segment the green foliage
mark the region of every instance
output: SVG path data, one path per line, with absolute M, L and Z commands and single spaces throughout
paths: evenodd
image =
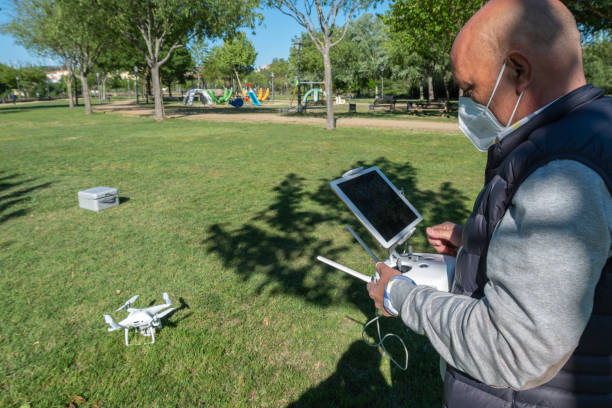
M 173 54 L 166 64 L 163 65 L 160 70 L 161 74 L 162 83 L 168 86 L 170 86 L 175 83 L 184 83 L 188 72 L 194 69 L 194 62 L 191 54 L 187 48 L 178 48 Z
M 4 96 L 4 95 L 12 90 L 17 88 L 17 83 L 16 78 L 19 74 L 18 70 L 4 64 L 0 64 L 0 96 Z
M 225 40 L 222 46 L 214 47 L 212 59 L 214 59 L 221 73 L 227 76 L 234 74 L 246 74 L 250 72 L 254 69 L 254 64 L 257 54 L 256 50 L 251 41 L 247 39 L 245 32 L 238 32 L 237 34 Z
M 406 53 L 418 55 L 429 68 L 430 73 L 434 71 L 436 65 L 447 65 L 452 45 L 456 36 L 467 21 L 486 2 L 482 0 L 424 0 L 420 1 L 404 0 L 398 0 L 391 4 L 389 11 L 385 14 L 385 23 L 389 25 L 391 32 L 396 35 L 396 41 L 402 45 Z
M 279 89 L 283 91 L 287 91 L 288 89 L 294 87 L 290 78 L 290 66 L 288 60 L 280 58 L 274 58 L 269 68 L 270 72 L 274 73 L 274 81 L 275 89 Z
M 585 34 L 590 35 L 599 31 L 612 31 L 612 0 L 563 0 L 563 2 L 572 12 L 581 30 Z
M 583 47 L 583 55 L 585 74 L 588 82 L 592 82 L 596 86 L 604 89 L 607 94 L 612 94 L 612 42 L 610 36 L 601 35 L 595 40 L 589 43 Z
M 384 46 L 388 39 L 388 34 L 381 17 L 366 13 L 358 19 L 350 23 L 344 40 L 332 50 L 331 55 L 333 61 L 335 86 L 345 89 L 363 87 L 373 78 L 378 78 L 382 75 L 391 71 L 389 65 L 389 57 Z M 385 70 L 382 74 L 379 67 L 383 66 Z

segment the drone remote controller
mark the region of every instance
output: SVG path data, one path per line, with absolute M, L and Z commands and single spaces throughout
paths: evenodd
M 407 240 L 415 231 L 415 225 L 422 221 L 422 217 L 403 195 L 382 173 L 377 167 L 367 169 L 359 168 L 348 171 L 340 178 L 331 183 L 332 188 L 375 239 L 385 248 L 389 249 L 389 257 L 383 261 L 388 266 L 397 270 L 414 281 L 418 285 L 425 285 L 449 293 L 454 278 L 455 258 L 447 255 L 422 253 L 413 253 L 410 246 L 407 253 L 397 253 L 396 248 Z M 318 260 L 366 282 L 379 280 L 378 272 L 373 276 L 366 275 L 323 257 L 319 256 Z M 375 262 L 380 262 L 377 257 L 351 227 L 347 226 L 348 230 Z

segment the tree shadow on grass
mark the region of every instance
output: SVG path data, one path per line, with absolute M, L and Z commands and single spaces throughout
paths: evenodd
M 0 170 L 0 224 L 1 224 L 11 219 L 27 215 L 31 209 L 22 207 L 29 201 L 29 194 L 34 191 L 49 187 L 52 183 L 49 182 L 31 186 L 26 186 L 35 179 L 21 178 L 19 174 L 4 174 Z M 16 206 L 22 208 L 14 209 Z
M 342 293 L 337 292 L 337 274 L 328 272 L 328 267 L 315 262 L 317 254 L 336 260 L 349 248 L 317 235 L 316 230 L 322 223 L 348 235 L 343 225 L 349 224 L 356 228 L 362 228 L 343 203 L 331 190 L 329 183 L 336 175 L 330 175 L 330 180 L 317 180 L 314 191 L 306 189 L 307 179 L 291 172 L 273 190 L 276 194 L 274 201 L 265 209 L 256 213 L 243 226 L 235 227 L 224 224 L 214 224 L 208 228 L 207 238 L 203 243 L 208 252 L 215 254 L 230 268 L 246 281 L 256 276 L 262 281 L 255 290 L 259 293 L 266 289 L 271 296 L 277 293 L 290 294 L 324 307 L 343 299 L 356 305 L 366 316 L 373 315 L 373 306 L 361 281 L 353 279 Z M 407 372 L 392 368 L 393 385 L 389 386 L 379 370 L 380 354 L 360 341 L 353 343 L 340 359 L 335 373 L 320 384 L 305 392 L 292 406 L 433 406 L 441 404 L 441 386 L 438 357 L 425 338 L 406 331 L 401 322 L 385 319 L 385 323 L 392 332 L 401 334 L 409 348 L 411 361 Z M 382 157 L 372 161 L 354 163 L 346 168 L 378 166 L 397 187 L 402 189 L 409 200 L 424 217 L 423 225 L 433 225 L 447 220 L 463 222 L 470 213 L 465 204 L 468 198 L 449 182 L 442 183 L 437 190 L 417 188 L 417 170 L 408 163 L 394 163 Z M 359 233 L 372 248 L 378 247 L 368 235 Z
M 67 108 L 69 103 L 63 104 L 41 102 L 40 104 L 29 104 L 4 106 L 0 105 L 0 114 L 18 113 L 22 113 L 29 112 L 35 110 L 49 109 L 62 108 Z

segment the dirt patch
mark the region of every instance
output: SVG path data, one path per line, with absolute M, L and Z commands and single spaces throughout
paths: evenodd
M 208 111 L 184 109 L 175 106 L 166 107 L 167 118 L 184 118 L 190 120 L 205 120 L 221 122 L 237 122 L 235 121 L 255 123 L 297 124 L 324 127 L 326 123 L 324 118 L 308 116 L 281 115 L 277 113 L 272 113 L 270 108 L 263 108 L 258 111 L 251 109 L 239 110 L 232 107 L 226 108 L 215 107 L 213 111 Z M 337 118 L 337 127 L 350 128 L 390 129 L 403 130 L 420 130 L 450 133 L 460 133 L 457 124 L 452 122 L 442 122 L 413 119 L 405 119 L 401 120 L 393 119 L 349 117 Z M 93 107 L 95 111 L 125 115 L 147 117 L 153 116 L 153 108 L 135 105 L 130 101 L 120 101 L 110 104 Z

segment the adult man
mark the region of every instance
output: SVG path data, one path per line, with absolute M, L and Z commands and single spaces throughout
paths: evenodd
M 454 253 L 458 248 L 455 280 L 450 295 L 417 285 L 399 276 L 398 272 L 379 263 L 380 282 L 367 285 L 370 295 L 387 316 L 398 313 L 409 328 L 426 335 L 448 365 L 445 376 L 446 407 L 612 407 L 612 98 L 605 98 L 602 91 L 587 85 L 583 74 L 579 31 L 571 14 L 559 0 L 492 0 L 470 19 L 456 39 L 451 55 L 454 78 L 468 99 L 460 99 L 459 126 L 479 150 L 488 150 L 485 185 L 464 228 L 448 222 L 427 230 L 429 242 L 441 253 Z

